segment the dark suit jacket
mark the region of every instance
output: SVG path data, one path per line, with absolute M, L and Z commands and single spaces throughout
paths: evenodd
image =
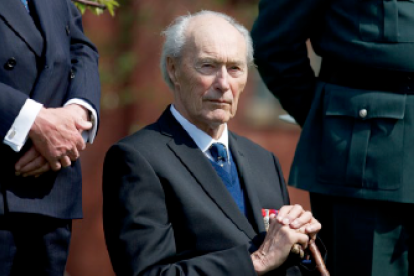
M 409 203 L 414 203 L 414 186 L 412 182 L 414 175 L 414 148 L 411 142 L 414 131 L 413 121 L 414 117 L 414 1 L 306 0 L 297 1 L 283 0 L 260 0 L 259 14 L 252 31 L 255 50 L 255 61 L 266 84 L 275 96 L 279 98 L 282 105 L 303 127 L 301 136 L 290 173 L 289 184 L 313 192 L 331 195 Z M 320 76 L 316 78 L 309 63 L 306 44 L 307 38 L 311 41 L 314 51 L 323 58 Z M 367 111 L 364 117 L 359 115 L 362 109 Z M 335 79 L 327 75 L 337 75 Z
M 88 102 L 98 111 L 99 107 L 100 87 L 97 65 L 98 55 L 96 49 L 84 35 L 81 23 L 81 15 L 69 0 L 35 0 L 31 8 L 32 18 L 26 11 L 19 1 L 0 1 L 0 139 L 3 140 L 27 98 L 31 98 L 47 107 L 61 107 L 68 100 L 74 98 L 82 99 Z M 36 213 L 61 218 L 78 218 L 82 216 L 81 203 L 81 175 L 79 162 L 74 162 L 71 167 L 65 168 L 57 173 L 49 172 L 36 179 L 30 178 L 25 179 L 14 176 L 14 164 L 30 145 L 30 140 L 20 153 L 13 152 L 6 144 L 0 143 L 0 215 L 7 210 L 11 212 Z
M 110 148 L 105 159 L 103 181 L 103 216 L 106 242 L 116 275 L 255 275 L 249 252 L 256 250 L 261 243 L 265 232 L 261 209 L 266 208 L 279 209 L 283 205 L 289 204 L 289 198 L 278 161 L 273 154 L 250 141 L 231 132 L 229 136 L 229 144 L 245 194 L 249 220 L 242 214 L 211 164 L 187 133 L 167 109 L 157 122 L 120 141 Z M 300 275 L 299 267 L 291 265 L 297 260 L 292 257 L 286 265 L 270 275 Z

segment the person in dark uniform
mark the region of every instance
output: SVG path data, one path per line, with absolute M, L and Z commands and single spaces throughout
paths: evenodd
M 356 0 L 313 1 L 261 0 L 259 6 L 259 15 L 253 27 L 252 34 L 255 50 L 255 61 L 262 77 L 268 88 L 280 101 L 283 107 L 303 128 L 289 177 L 289 184 L 309 191 L 313 213 L 325 228 L 319 234 L 328 247 L 328 267 L 332 275 L 414 275 L 414 269 L 414 232 L 411 216 L 414 210 L 414 145 L 413 140 L 414 128 L 414 1 Z M 316 77 L 310 66 L 306 45 L 309 38 L 316 53 L 322 57 L 321 73 Z
M 98 70 L 98 54 L 94 45 L 87 39 L 83 33 L 80 13 L 70 0 L 9 0 L 0 2 L 0 138 L 0 230 L 0 275 L 43 275 L 63 276 L 65 269 L 71 234 L 71 220 L 82 217 L 82 180 L 79 154 L 85 147 L 85 142 L 92 142 L 96 133 L 100 94 L 100 86 Z

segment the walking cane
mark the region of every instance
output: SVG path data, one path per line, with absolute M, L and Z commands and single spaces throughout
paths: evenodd
M 330 274 L 326 267 L 322 256 L 314 240 L 312 238 L 309 242 L 309 251 L 310 251 L 312 256 L 316 263 L 316 267 L 322 276 L 330 276 Z

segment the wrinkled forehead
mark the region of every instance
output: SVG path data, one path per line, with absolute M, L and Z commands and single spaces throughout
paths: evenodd
M 195 55 L 200 58 L 209 58 L 216 59 L 220 61 L 234 61 L 247 63 L 247 47 L 244 36 L 233 26 L 225 20 L 216 16 L 200 16 L 192 19 L 189 23 L 186 34 L 187 35 L 186 50 L 183 54 Z

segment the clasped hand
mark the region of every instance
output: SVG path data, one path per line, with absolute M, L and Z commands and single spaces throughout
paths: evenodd
M 86 145 L 81 135 L 83 131 L 88 130 L 92 128 L 92 123 L 88 121 L 88 111 L 84 108 L 75 104 L 71 104 L 64 107 L 58 108 L 42 108 L 37 117 L 29 133 L 29 137 L 34 145 L 21 157 L 15 165 L 16 175 L 29 176 L 33 176 L 37 177 L 51 169 L 57 171 L 64 167 L 70 166 L 72 161 L 76 161 L 79 157 L 79 152 L 85 149 Z
M 255 270 L 260 275 L 275 269 L 284 263 L 288 257 L 294 245 L 299 244 L 302 250 L 306 249 L 308 246 L 309 239 L 315 239 L 317 233 L 321 229 L 321 225 L 313 216 L 311 212 L 305 210 L 299 205 L 289 205 L 281 208 L 277 217 L 273 214 L 270 216 L 269 225 L 269 229 L 264 240 L 264 241 L 258 250 L 251 254 L 251 256 Z

